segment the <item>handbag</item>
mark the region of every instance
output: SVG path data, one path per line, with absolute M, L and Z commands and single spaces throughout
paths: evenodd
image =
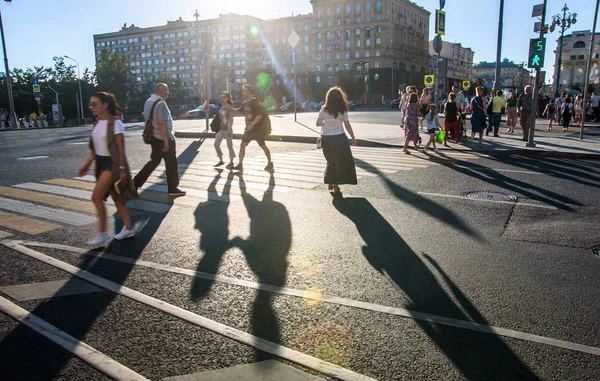
M 143 133 L 143 140 L 145 144 L 151 144 L 151 142 L 153 134 L 153 118 L 154 112 L 156 105 L 163 99 L 159 99 L 154 102 L 154 103 L 151 108 L 150 114 L 148 119 L 146 120 L 145 127 Z
M 317 139 L 316 143 L 317 149 L 322 149 L 322 138 L 320 135 Z
M 211 131 L 217 133 L 215 132 L 219 132 L 221 130 L 220 125 L 220 109 L 221 109 L 220 107 L 217 113 L 213 118 L 213 119 L 210 124 Z
M 436 138 L 436 143 L 443 144 L 445 140 L 446 132 L 445 130 L 441 130 L 437 133 Z

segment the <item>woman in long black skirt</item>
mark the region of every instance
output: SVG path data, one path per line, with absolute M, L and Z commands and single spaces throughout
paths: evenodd
M 338 87 L 333 87 L 327 92 L 325 105 L 320 110 L 316 124 L 322 127 L 321 134 L 321 143 L 324 155 L 327 161 L 324 179 L 324 183 L 329 184 L 329 189 L 336 193 L 340 193 L 339 184 L 357 184 L 356 169 L 349 142 L 344 130 L 344 127 L 352 139 L 352 145 L 356 146 L 356 140 L 350 123 L 348 119 L 348 105 L 345 93 Z

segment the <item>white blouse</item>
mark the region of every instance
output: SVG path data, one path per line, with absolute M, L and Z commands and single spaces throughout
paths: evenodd
M 110 156 L 107 139 L 107 132 L 108 120 L 100 120 L 93 129 L 91 134 L 94 148 L 95 154 L 99 156 Z M 124 126 L 121 120 L 114 120 L 114 133 L 115 135 L 124 133 Z
M 318 119 L 321 119 L 323 122 L 321 133 L 321 135 L 325 136 L 330 135 L 336 135 L 345 134 L 344 127 L 344 121 L 348 121 L 348 113 L 338 114 L 337 118 L 325 111 L 323 106 L 320 111 L 318 115 Z

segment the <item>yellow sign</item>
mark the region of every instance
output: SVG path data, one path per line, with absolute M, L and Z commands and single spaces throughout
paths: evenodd
M 463 80 L 462 86 L 463 84 L 463 89 L 468 90 L 470 87 L 470 81 L 466 80 L 464 82 Z
M 434 82 L 434 75 L 425 75 L 424 78 L 424 84 L 427 86 L 433 86 Z
M 33 84 L 33 91 L 34 93 L 38 93 L 41 92 L 40 87 L 40 85 L 38 84 Z
M 436 30 L 436 34 L 441 35 L 445 35 L 445 30 L 446 30 L 445 26 L 446 22 L 446 12 L 441 10 L 436 10 L 436 21 L 435 26 Z

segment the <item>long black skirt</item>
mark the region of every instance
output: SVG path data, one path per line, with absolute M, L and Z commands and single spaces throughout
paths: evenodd
M 347 136 L 343 133 L 338 135 L 326 135 L 322 136 L 322 145 L 323 153 L 327 161 L 324 177 L 324 183 L 329 184 L 348 184 L 357 185 L 357 179 L 355 165 Z

